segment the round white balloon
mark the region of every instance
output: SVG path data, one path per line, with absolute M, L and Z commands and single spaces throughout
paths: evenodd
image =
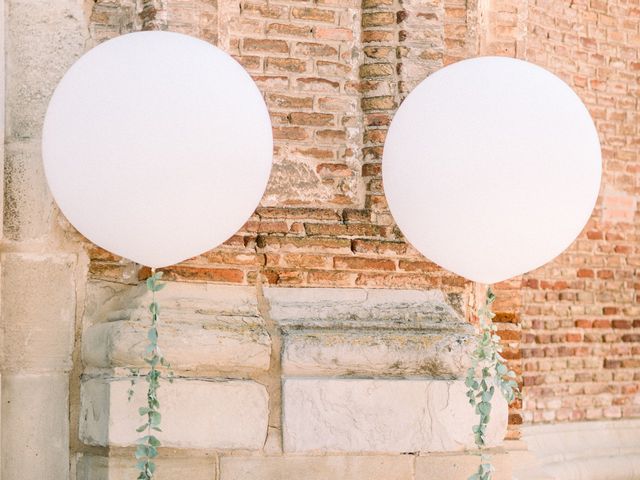
M 557 256 L 571 244 L 589 219 L 598 195 L 601 172 L 601 155 L 597 132 L 588 111 L 574 91 L 555 75 L 530 63 L 505 57 L 483 57 L 463 61 L 443 68 L 419 84 L 404 101 L 392 121 L 385 144 L 382 167 L 384 187 L 391 212 L 405 236 L 424 255 L 444 268 L 474 281 L 488 284 L 504 280 L 539 267 Z
M 262 95 L 246 71 L 226 53 L 203 41 L 184 35 L 166 32 L 141 32 L 121 36 L 97 46 L 79 59 L 66 74 L 55 91 L 46 114 L 43 133 L 43 157 L 46 176 L 53 195 L 65 216 L 88 239 L 109 251 L 151 267 L 171 265 L 211 249 L 233 235 L 251 215 L 264 193 L 272 164 L 272 137 L 270 120 Z

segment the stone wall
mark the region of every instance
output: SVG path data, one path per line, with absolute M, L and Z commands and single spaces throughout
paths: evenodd
M 530 422 L 575 421 L 637 417 L 640 413 L 639 383 L 640 379 L 640 214 L 637 203 L 640 196 L 640 143 L 638 139 L 638 102 L 640 71 L 640 7 L 637 2 L 615 1 L 575 1 L 569 3 L 538 0 L 529 4 L 525 58 L 552 70 L 573 87 L 587 105 L 600 134 L 603 157 L 603 176 L 600 196 L 590 222 L 568 251 L 550 264 L 523 277 L 521 294 L 522 347 L 525 391 L 524 420 Z
M 1 475 L 5 479 L 121 479 L 133 475 L 132 447 L 143 383 L 130 405 L 126 399 L 131 367 L 140 366 L 148 298 L 138 282 L 150 272 L 95 247 L 79 236 L 58 212 L 44 183 L 40 153 L 40 131 L 47 102 L 57 81 L 78 56 L 101 41 L 140 29 L 165 29 L 195 35 L 221 47 L 245 66 L 264 94 L 275 129 L 274 171 L 261 205 L 244 227 L 221 247 L 165 270 L 171 286 L 162 291 L 161 343 L 179 378 L 161 389 L 165 429 L 160 478 L 253 479 L 293 478 L 392 479 L 467 478 L 478 459 L 463 452 L 474 445 L 469 430 L 474 419 L 460 382 L 472 336 L 473 309 L 483 289 L 435 266 L 406 243 L 391 217 L 383 194 L 380 165 L 386 131 L 397 105 L 423 77 L 454 61 L 483 54 L 509 55 L 533 61 L 560 75 L 579 93 L 595 119 L 603 143 L 604 175 L 601 196 L 589 225 L 568 252 L 544 268 L 498 286 L 497 321 L 507 357 L 524 382 L 524 399 L 510 408 L 498 402 L 491 435 L 492 446 L 506 438 L 519 439 L 519 424 L 638 416 L 640 368 L 638 284 L 639 237 L 638 98 L 640 10 L 631 1 L 463 0 L 55 0 L 9 0 L 6 4 L 6 113 L 0 294 L 2 345 Z M 494 449 L 501 478 L 510 478 L 521 444 L 510 442 Z

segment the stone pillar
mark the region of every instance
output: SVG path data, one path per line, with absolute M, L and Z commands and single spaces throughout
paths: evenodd
M 42 122 L 51 93 L 64 72 L 84 50 L 86 37 L 84 2 L 79 0 L 64 0 L 53 2 L 42 0 L 12 0 L 4 3 L 6 32 L 6 118 L 3 191 L 3 234 L 0 259 L 1 276 L 0 320 L 3 333 L 2 388 L 1 418 L 2 426 L 1 472 L 4 479 L 59 480 L 69 478 L 69 374 L 72 368 L 72 354 L 74 343 L 79 257 L 75 234 L 68 228 L 55 208 L 45 182 L 40 150 Z

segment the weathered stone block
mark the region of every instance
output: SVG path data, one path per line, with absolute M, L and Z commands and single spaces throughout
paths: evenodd
M 228 372 L 265 371 L 270 366 L 271 341 L 263 321 L 258 312 L 255 288 L 246 287 L 218 286 L 202 284 L 184 284 L 171 282 L 168 287 L 157 294 L 161 310 L 159 328 L 160 344 L 164 355 L 175 369 L 183 371 Z M 151 301 L 150 294 L 140 286 L 117 292 L 109 292 L 97 285 L 91 285 L 88 297 L 88 321 L 97 323 L 87 328 L 83 336 L 83 359 L 86 366 L 103 368 L 144 366 L 143 358 L 147 342 L 146 334 L 150 321 L 148 305 Z
M 283 372 L 287 375 L 364 375 L 395 376 L 418 375 L 433 378 L 456 378 L 462 375 L 468 366 L 468 353 L 473 347 L 470 336 L 451 333 L 434 333 L 406 330 L 381 330 L 348 331 L 292 330 L 285 333 L 282 361 Z
M 168 457 L 163 454 L 155 460 L 157 468 L 154 478 L 158 480 L 183 480 L 187 478 L 191 480 L 211 480 L 215 478 L 216 461 L 214 457 L 200 457 L 196 456 L 182 457 Z M 84 455 L 78 458 L 76 480 L 114 480 L 133 479 L 137 477 L 138 472 L 135 467 L 135 462 L 132 455 L 124 457 L 103 457 L 92 455 Z
M 266 437 L 268 418 L 268 397 L 265 387 L 253 381 L 214 381 L 177 379 L 171 384 L 164 382 L 157 394 L 162 407 L 162 433 L 158 435 L 164 446 L 181 448 L 260 449 L 263 445 Z M 102 379 L 97 378 L 84 381 L 81 388 L 80 439 L 86 443 L 92 445 L 126 446 L 135 444 L 139 434 L 134 430 L 143 422 L 137 412 L 139 406 L 146 405 L 146 384 L 143 380 L 136 388 L 131 403 L 127 399 L 127 392 L 130 386 L 128 379 Z
M 271 305 L 270 316 L 284 326 L 297 327 L 327 327 L 390 328 L 419 328 L 470 333 L 474 330 L 450 304 L 443 293 L 439 291 L 376 289 L 292 288 L 265 288 L 265 296 Z
M 2 296 L 0 321 L 4 332 L 4 371 L 40 371 L 63 370 L 71 368 L 71 355 L 74 333 L 76 297 L 74 271 L 76 259 L 74 255 L 62 254 L 58 255 L 21 253 L 4 253 L 0 258 L 2 265 Z
M 475 411 L 469 404 L 465 394 L 467 389 L 462 381 L 337 379 L 302 379 L 288 378 L 283 385 L 283 407 L 284 411 L 283 430 L 285 452 L 386 452 L 390 453 L 458 451 L 475 448 L 471 427 L 477 423 Z M 501 395 L 495 395 L 493 403 L 493 409 L 487 435 L 488 446 L 498 445 L 504 437 L 507 424 L 507 405 Z
M 331 479 L 348 480 L 413 480 L 413 458 L 409 456 L 322 456 L 290 456 L 288 457 L 222 457 L 220 461 L 220 480 L 264 480 L 287 479 L 323 480 Z
M 225 371 L 268 370 L 270 360 L 270 341 L 264 326 L 243 322 L 240 318 L 229 317 L 218 321 L 193 321 L 185 322 L 173 320 L 162 321 L 158 328 L 161 347 L 164 355 L 175 369 L 186 371 L 206 370 Z M 95 325 L 85 332 L 83 346 L 83 359 L 87 365 L 98 367 L 143 367 L 147 337 L 148 324 L 125 321 L 116 321 Z M 234 326 L 230 320 L 238 321 Z
M 68 378 L 66 374 L 2 374 L 2 411 L 1 466 L 1 478 L 6 479 L 37 480 L 59 480 L 69 478 L 69 451 Z
M 282 359 L 283 372 L 287 375 L 361 375 L 394 376 L 418 375 L 433 378 L 456 378 L 463 375 L 468 363 L 468 354 L 472 347 L 473 329 L 449 303 L 441 292 L 433 291 L 338 289 L 316 288 L 297 288 L 283 289 L 267 288 L 264 296 L 269 300 L 271 318 L 283 326 L 284 348 Z
M 69 67 L 85 50 L 88 31 L 84 8 L 86 3 L 81 0 L 59 0 L 52 2 L 45 0 L 9 0 L 7 4 L 7 32 L 6 49 L 12 53 L 7 56 L 7 69 L 9 80 L 6 87 L 7 107 L 7 139 L 40 138 L 41 128 L 49 98 L 58 82 Z
M 40 147 L 29 144 L 14 143 L 6 146 L 6 154 L 4 162 L 5 187 L 4 191 L 5 207 L 3 212 L 4 226 L 4 233 L 7 238 L 16 241 L 39 238 L 49 233 L 51 227 L 53 212 L 53 200 L 46 184 L 42 162 L 40 158 Z

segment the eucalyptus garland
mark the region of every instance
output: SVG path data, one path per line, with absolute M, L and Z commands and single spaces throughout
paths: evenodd
M 481 461 L 477 471 L 467 480 L 491 480 L 494 469 L 491 463 L 490 455 L 482 453 L 482 449 L 486 446 L 486 435 L 492 407 L 491 402 L 497 387 L 501 392 L 508 404 L 511 404 L 519 393 L 519 388 L 515 379 L 517 375 L 505 365 L 506 361 L 501 355 L 502 349 L 496 326 L 491 322 L 495 315 L 491 310 L 491 305 L 495 299 L 495 295 L 489 286 L 487 290 L 485 302 L 478 312 L 480 332 L 478 336 L 476 348 L 471 356 L 472 365 L 468 370 L 465 383 L 468 388 L 467 395 L 470 403 L 479 417 L 479 423 L 472 428 L 476 445 L 481 452 Z
M 147 399 L 147 405 L 139 408 L 139 415 L 146 419 L 145 423 L 139 426 L 135 431 L 146 434 L 139 438 L 135 456 L 137 460 L 136 467 L 140 472 L 137 480 L 150 480 L 154 478 L 156 467 L 154 460 L 158 455 L 158 448 L 161 444 L 160 440 L 155 436 L 155 432 L 161 432 L 160 426 L 161 422 L 160 405 L 157 396 L 157 392 L 160 387 L 160 381 L 163 376 L 171 382 L 173 381 L 173 374 L 170 370 L 170 365 L 162 355 L 158 343 L 158 331 L 157 327 L 160 311 L 155 295 L 159 291 L 167 284 L 158 282 L 163 274 L 154 270 L 146 282 L 147 289 L 152 292 L 152 301 L 148 308 L 151 314 L 151 323 L 147 336 L 149 342 L 146 348 L 144 361 L 149 365 L 149 371 L 143 376 L 148 384 Z M 131 399 L 136 380 L 141 376 L 138 370 L 134 370 L 131 389 L 129 391 L 129 400 Z M 164 376 L 160 368 L 164 369 L 169 373 Z

